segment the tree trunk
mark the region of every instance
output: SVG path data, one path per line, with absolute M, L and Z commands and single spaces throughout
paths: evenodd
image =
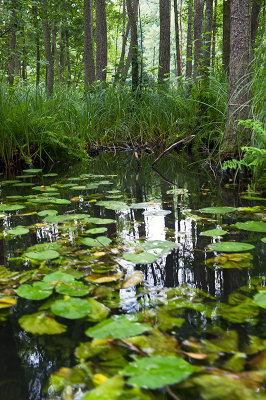
M 35 32 L 36 52 L 36 86 L 39 86 L 40 80 L 40 34 L 38 25 L 37 12 L 37 7 L 36 5 L 32 7 L 33 17 L 33 23 Z
M 105 0 L 97 0 L 96 3 L 96 79 L 102 81 L 106 81 L 107 57 L 107 30 L 106 15 L 106 11 Z
M 203 55 L 204 61 L 204 70 L 205 74 L 209 75 L 209 71 L 208 68 L 210 67 L 211 53 L 211 44 L 212 28 L 213 8 L 213 0 L 206 0 L 205 19 L 205 30 L 204 45 L 205 43 Z
M 212 32 L 212 68 L 216 67 L 215 66 L 216 48 L 216 44 L 217 26 L 217 0 L 215 0 L 214 7 L 213 21 Z
M 200 67 L 200 61 L 202 53 L 202 28 L 203 18 L 204 0 L 195 0 L 194 5 L 195 3 L 195 8 L 194 29 L 194 66 L 193 77 L 195 78 L 198 76 Z
M 249 91 L 250 83 L 249 65 L 250 59 L 249 55 L 250 47 L 250 0 L 231 0 L 231 18 L 230 53 L 229 76 L 229 96 L 226 126 L 221 151 L 223 157 L 229 156 L 234 156 L 238 154 L 240 146 L 248 143 L 249 137 L 246 131 L 239 129 L 237 120 L 247 118 L 249 109 L 249 101 L 250 95 Z
M 251 44 L 253 49 L 254 49 L 257 35 L 259 23 L 259 17 L 262 6 L 262 0 L 253 0 L 252 4 L 251 19 Z
M 92 24 L 91 16 L 92 10 L 92 0 L 84 0 L 84 64 L 85 78 L 85 82 L 87 86 L 91 85 L 95 80 L 95 69 L 93 51 L 93 47 Z
M 42 0 L 42 22 L 43 28 L 44 42 L 46 61 L 47 63 L 46 72 L 47 92 L 49 96 L 51 95 L 53 91 L 54 81 L 54 63 L 51 45 L 51 37 L 50 28 L 48 23 L 49 17 L 48 19 L 47 6 L 47 2 L 46 0 Z
M 182 76 L 181 65 L 180 49 L 179 32 L 178 12 L 177 5 L 177 0 L 174 0 L 174 8 L 175 26 L 175 34 L 176 50 L 176 54 L 177 72 L 177 76 Z
M 137 88 L 139 84 L 138 57 L 138 39 L 137 24 L 138 4 L 138 0 L 134 0 L 133 6 L 131 0 L 126 0 L 127 8 L 128 15 L 131 29 L 131 36 L 132 58 L 132 89 L 134 92 Z
M 125 58 L 126 46 L 129 34 L 130 28 L 130 23 L 128 22 L 125 33 L 123 35 L 122 47 L 121 52 L 119 63 L 117 69 L 115 80 L 116 81 L 119 79 L 122 69 L 123 71 Z
M 159 57 L 158 81 L 161 83 L 166 79 L 170 78 L 170 15 L 171 13 L 170 0 L 160 0 L 160 34 Z
M 24 84 L 26 84 L 27 76 L 27 57 L 26 40 L 26 34 L 24 28 L 23 30 L 23 46 L 22 57 L 23 55 L 22 62 L 22 78 L 24 82 Z
M 55 60 L 57 73 L 58 78 L 58 82 L 60 85 L 61 81 L 61 72 L 59 63 L 59 59 L 58 54 L 56 42 L 56 32 L 55 23 L 53 20 L 52 25 L 52 39 L 53 55 Z
M 8 44 L 9 52 L 8 58 L 7 73 L 7 78 L 9 85 L 13 86 L 14 82 L 15 66 L 15 61 L 16 41 L 16 31 L 17 19 L 16 8 L 15 4 L 13 4 L 12 15 L 11 14 L 10 27 L 11 25 L 10 33 L 9 46 Z
M 193 35 L 192 30 L 193 10 L 193 0 L 190 0 L 188 4 L 188 19 L 187 38 L 187 49 L 186 68 L 186 77 L 188 78 L 192 76 L 192 51 L 193 47 L 192 38 Z
M 222 62 L 224 71 L 227 72 L 229 71 L 230 53 L 230 17 L 231 11 L 230 13 L 231 4 L 231 0 L 223 0 L 223 39 L 222 58 Z

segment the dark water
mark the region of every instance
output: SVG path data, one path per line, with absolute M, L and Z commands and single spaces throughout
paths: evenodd
M 89 191 L 86 195 L 90 196 L 85 201 L 75 202 L 67 206 L 38 206 L 38 210 L 54 208 L 61 212 L 88 213 L 92 216 L 116 219 L 117 224 L 108 225 L 108 236 L 118 244 L 135 239 L 162 240 L 171 240 L 181 244 L 179 248 L 172 251 L 168 256 L 162 257 L 152 264 L 136 265 L 124 262 L 128 277 L 135 269 L 142 270 L 144 277 L 141 287 L 147 289 L 144 295 L 135 287 L 120 291 L 120 313 L 133 313 L 153 306 L 160 289 L 184 285 L 201 289 L 213 296 L 219 301 L 226 301 L 229 295 L 240 287 L 251 285 L 252 277 L 258 277 L 263 287 L 265 282 L 265 246 L 260 240 L 262 234 L 243 232 L 234 234 L 233 239 L 252 243 L 257 247 L 253 253 L 252 268 L 234 269 L 225 269 L 211 268 L 206 265 L 206 259 L 213 257 L 213 253 L 206 252 L 206 246 L 210 243 L 218 240 L 198 235 L 202 231 L 232 224 L 239 220 L 239 216 L 224 216 L 216 221 L 202 220 L 197 221 L 192 214 L 200 208 L 212 206 L 224 206 L 239 207 L 261 205 L 259 202 L 242 199 L 239 194 L 248 183 L 242 182 L 242 188 L 235 184 L 225 188 L 220 184 L 220 177 L 214 177 L 209 170 L 184 160 L 176 155 L 170 155 L 159 162 L 156 171 L 149 166 L 155 156 L 142 154 L 140 168 L 131 152 L 117 155 L 103 155 L 90 162 L 64 166 L 54 166 L 49 172 L 57 172 L 59 176 L 51 178 L 38 177 L 26 180 L 38 185 L 68 182 L 66 177 L 77 177 L 85 173 L 115 175 L 111 179 L 114 185 Z M 18 317 L 36 311 L 37 307 L 35 302 L 19 299 L 6 321 L 0 324 L 0 399 L 11 400 L 43 400 L 48 398 L 44 389 L 50 374 L 62 366 L 69 367 L 75 365 L 74 349 L 80 341 L 86 340 L 84 333 L 84 323 L 80 321 L 69 322 L 68 333 L 60 336 L 38 336 L 25 332 L 18 324 Z M 61 238 L 61 231 L 39 227 L 35 232 L 9 240 L 0 237 L 0 263 L 13 271 L 27 270 L 31 267 L 26 263 L 22 264 L 8 259 L 18 256 L 35 243 L 54 241 Z M 131 209 L 115 211 L 94 205 L 93 199 L 107 200 L 106 195 L 107 190 L 119 190 L 122 194 L 121 200 L 129 203 L 154 202 L 154 215 L 143 215 L 143 209 L 137 210 Z M 186 322 L 178 334 L 183 338 L 203 332 L 207 323 L 205 318 L 195 319 L 187 312 Z M 30 226 L 42 219 L 35 214 L 21 217 L 13 213 L 11 218 L 0 219 L 3 231 L 18 225 Z M 17 187 L 6 184 L 0 186 L 0 201 L 5 202 L 6 196 L 15 195 L 37 194 L 27 187 Z M 255 334 L 253 325 L 236 327 L 244 341 L 248 334 L 264 335 L 263 319 Z M 177 196 L 165 192 L 176 187 L 188 189 L 188 196 Z M 64 188 L 60 192 L 60 197 L 68 199 L 81 194 Z M 156 215 L 156 210 L 166 210 L 170 212 L 166 215 Z M 74 232 L 67 240 L 69 245 L 75 242 Z M 28 212 L 35 210 L 29 206 Z

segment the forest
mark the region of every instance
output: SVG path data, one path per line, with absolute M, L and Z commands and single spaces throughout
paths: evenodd
M 265 0 L 0 0 L 0 400 L 264 400 L 266 395 L 266 272 L 265 268 L 266 236 L 265 162 L 266 150 L 265 113 Z

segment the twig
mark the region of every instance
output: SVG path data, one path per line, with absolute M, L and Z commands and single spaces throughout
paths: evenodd
M 175 400 L 180 400 L 179 397 L 176 396 L 172 391 L 168 385 L 166 386 L 165 386 L 167 393 Z
M 179 141 L 173 144 L 162 152 L 155 160 L 152 164 L 152 166 L 154 166 L 156 162 L 157 163 L 161 158 L 161 157 L 169 151 L 176 147 L 177 146 L 186 142 L 195 137 L 195 135 L 191 135 L 187 137 L 182 139 Z

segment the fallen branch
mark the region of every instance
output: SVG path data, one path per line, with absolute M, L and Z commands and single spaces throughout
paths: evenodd
M 161 158 L 161 157 L 169 151 L 176 147 L 177 146 L 181 144 L 185 143 L 191 139 L 192 139 L 196 136 L 195 135 L 191 135 L 187 137 L 182 139 L 179 141 L 173 144 L 162 152 L 155 160 L 152 164 L 153 167 Z

